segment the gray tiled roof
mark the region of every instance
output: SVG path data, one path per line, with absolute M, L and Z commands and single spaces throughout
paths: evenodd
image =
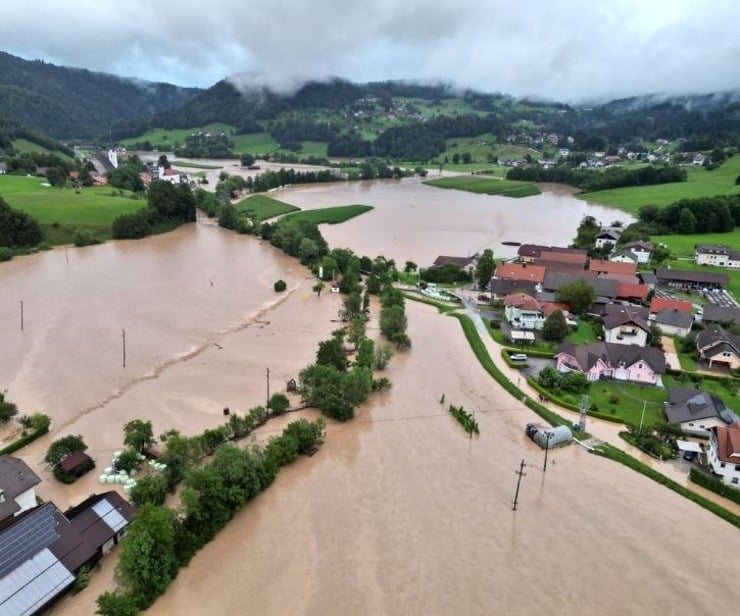
M 693 315 L 673 308 L 670 308 L 659 311 L 655 316 L 655 323 L 658 325 L 665 325 L 683 328 L 690 328 L 693 324 Z
M 689 388 L 668 388 L 669 399 L 664 410 L 669 423 L 679 423 L 716 417 L 726 423 L 731 423 L 736 419 L 734 415 L 726 406 L 720 398 L 701 390 Z
M 627 367 L 634 365 L 637 361 L 645 361 L 656 374 L 663 374 L 665 370 L 665 355 L 660 349 L 649 347 L 641 347 L 637 345 L 628 345 L 600 342 L 583 345 L 577 345 L 570 343 L 561 344 L 557 350 L 556 355 L 562 352 L 572 356 L 576 359 L 582 371 L 588 372 L 596 363 L 600 359 L 612 367 L 617 367 L 622 363 Z
M 706 305 L 703 310 L 702 320 L 706 322 L 716 322 L 733 321 L 736 323 L 740 323 L 740 308 L 730 308 L 713 305 Z
M 15 501 L 16 497 L 30 488 L 40 483 L 40 478 L 27 466 L 25 462 L 17 458 L 8 455 L 0 456 L 0 489 L 4 494 L 4 502 L 0 502 L 0 520 L 1 520 L 17 512 L 20 508 Z

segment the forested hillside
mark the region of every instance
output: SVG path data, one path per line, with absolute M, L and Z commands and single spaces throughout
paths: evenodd
M 107 134 L 112 125 L 126 119 L 144 117 L 181 106 L 193 98 L 200 90 L 181 88 L 167 84 L 141 82 L 81 69 L 67 68 L 39 61 L 27 61 L 0 51 L 0 126 L 26 129 L 60 139 L 82 139 Z

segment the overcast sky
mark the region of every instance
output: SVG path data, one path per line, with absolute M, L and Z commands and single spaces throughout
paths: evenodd
M 240 73 L 279 89 L 289 89 L 304 80 L 338 76 L 359 82 L 393 79 L 443 81 L 488 92 L 498 92 L 576 102 L 649 93 L 701 93 L 740 88 L 740 0 L 415 0 L 227 0 L 159 2 L 155 0 L 27 0 L 4 4 L 0 13 L 0 50 L 25 58 L 186 86 L 208 87 L 228 76 Z

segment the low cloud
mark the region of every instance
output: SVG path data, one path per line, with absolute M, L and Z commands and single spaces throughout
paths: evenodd
M 511 0 L 439 2 L 435 0 L 377 0 L 372 3 L 347 0 L 339 5 L 335 0 L 252 2 L 216 0 L 209 3 L 181 0 L 175 5 L 132 0 L 118 4 L 84 0 L 68 2 L 28 0 L 3 9 L 0 31 L 2 50 L 24 57 L 149 80 L 207 87 L 228 76 L 245 85 L 265 85 L 287 92 L 306 80 L 337 76 L 360 82 L 389 79 L 440 80 L 480 90 L 569 101 L 593 100 L 649 93 L 695 93 L 739 88 L 740 37 L 736 36 L 737 5 L 734 0 L 717 0 L 709 5 L 698 0 L 614 0 L 602 3 L 589 0 L 515 2 Z

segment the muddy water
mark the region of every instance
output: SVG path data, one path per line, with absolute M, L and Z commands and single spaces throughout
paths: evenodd
M 239 515 L 193 561 L 149 612 L 153 614 L 452 614 L 568 614 L 585 608 L 607 614 L 678 612 L 710 613 L 740 602 L 740 588 L 717 581 L 739 575 L 740 564 L 730 556 L 740 551 L 740 532 L 686 500 L 623 467 L 573 447 L 553 452 L 546 477 L 541 471 L 542 452 L 523 437 L 522 426 L 535 417 L 492 382 L 473 357 L 456 322 L 421 305 L 408 306 L 413 349 L 391 362 L 392 391 L 375 398 L 351 424 L 331 424 L 321 453 L 283 470 L 274 485 Z M 21 452 L 45 480 L 38 491 L 64 508 L 100 488 L 91 476 L 68 488 L 52 481 L 40 462 L 50 439 L 66 433 L 83 433 L 100 467 L 121 444 L 121 426 L 132 417 L 151 418 L 157 433 L 172 426 L 190 433 L 221 423 L 224 405 L 240 411 L 265 400 L 265 367 L 271 367 L 273 392 L 312 360 L 316 343 L 333 329 L 339 298 L 326 293 L 317 299 L 305 270 L 265 244 L 201 223 L 162 237 L 36 255 L 0 265 L 0 384 L 24 412 L 40 409 L 54 417 L 53 434 Z M 405 181 L 283 191 L 278 197 L 307 208 L 358 202 L 377 206 L 374 211 L 347 224 L 325 229 L 332 245 L 426 263 L 439 253 L 464 254 L 501 239 L 564 244 L 584 212 L 609 221 L 623 215 L 594 209 L 563 194 L 522 215 L 529 199 L 499 205 Z M 476 411 L 482 435 L 470 442 L 438 402 L 441 397 Z M 95 595 L 110 581 L 110 567 L 94 590 L 60 602 L 55 613 L 92 614 Z M 528 461 L 517 514 L 510 511 L 520 459 Z M 276 297 L 271 283 L 285 278 L 290 292 Z M 401 244 L 396 233 L 399 218 L 411 227 Z M 121 328 L 126 330 L 127 366 L 123 369 Z M 24 300 L 24 332 L 18 328 L 20 299 Z M 459 208 L 452 220 L 442 204 Z M 549 230 L 538 220 L 550 217 Z
M 325 225 L 322 232 L 331 246 L 350 246 L 355 252 L 372 256 L 384 254 L 402 264 L 408 259 L 426 268 L 439 254 L 467 256 L 491 247 L 496 257 L 508 257 L 516 255 L 516 248 L 503 245 L 504 241 L 566 246 L 571 243 L 583 215 L 589 214 L 606 224 L 618 219 L 628 223 L 633 220 L 627 214 L 576 199 L 567 191 L 548 191 L 536 196 L 518 199 L 476 194 L 427 186 L 417 177 L 402 180 L 373 181 L 303 187 L 278 191 L 271 196 L 306 209 L 351 204 L 373 205 L 376 209 L 340 225 Z

